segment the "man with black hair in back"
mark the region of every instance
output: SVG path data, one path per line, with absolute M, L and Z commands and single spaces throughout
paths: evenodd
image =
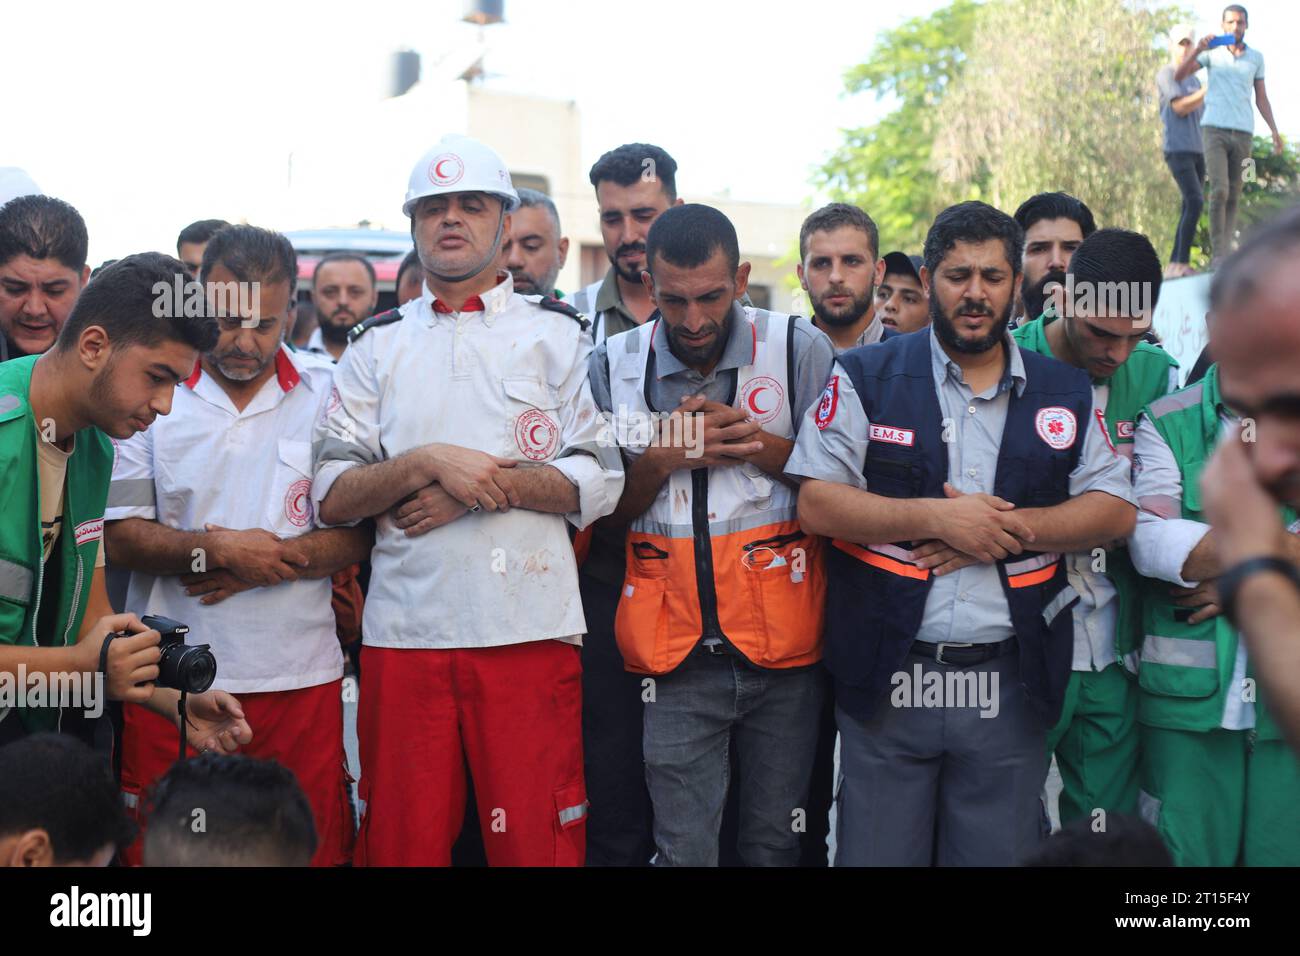
M 399 267 L 395 282 L 397 305 L 399 307 L 414 299 L 419 298 L 422 292 L 424 279 L 423 272 L 416 250 L 412 249 L 403 259 Z
M 227 221 L 220 219 L 207 219 L 194 222 L 182 229 L 177 240 L 177 256 L 184 264 L 191 278 L 198 277 L 206 245 L 216 232 L 230 225 Z
M 87 259 L 88 240 L 85 222 L 75 208 L 61 200 L 42 195 L 28 195 L 12 199 L 0 208 L 0 362 L 20 356 L 42 354 L 52 346 L 90 275 Z
M 312 277 L 312 301 L 316 318 L 316 328 L 307 343 L 305 350 L 337 362 L 348 346 L 348 334 L 358 323 L 374 314 L 378 301 L 378 290 L 375 269 L 366 257 L 357 253 L 341 252 L 328 254 L 317 263 Z
M 1134 681 L 1142 632 L 1140 582 L 1122 540 L 1104 551 L 1073 553 L 1067 556 L 1069 582 L 1081 598 L 1073 608 L 1074 648 L 1071 674 L 1061 718 L 1047 737 L 1048 753 L 1055 753 L 1063 784 L 1059 810 L 1062 823 L 1093 816 L 1098 809 L 1111 813 L 1136 813 L 1138 781 L 1137 691 Z M 1163 278 L 1158 254 L 1145 235 L 1123 230 L 1105 229 L 1092 233 L 1073 253 L 1064 280 L 1050 292 L 1053 318 L 1044 315 L 1015 330 L 1013 336 L 1020 346 L 1086 371 L 1092 382 L 1095 413 L 1103 416 L 1108 440 L 1117 453 L 1132 460 L 1135 424 L 1142 408 L 1178 387 L 1178 363 L 1164 350 L 1145 341 Z
M 0 747 L 0 867 L 83 866 L 107 866 L 117 850 L 130 842 L 136 830 L 125 812 L 106 757 L 70 735 L 39 733 Z
M 877 259 L 879 240 L 876 224 L 862 209 L 846 203 L 832 203 L 811 213 L 801 225 L 799 236 L 800 260 L 795 269 L 802 288 L 808 294 L 813 324 L 828 335 L 837 351 L 881 341 L 885 328 L 873 309 L 875 285 L 883 278 L 884 264 Z
M 1040 840 L 1039 793 L 1047 772 L 1046 733 L 1059 717 L 1069 676 L 1073 639 L 1064 553 L 1086 550 L 1127 535 L 1136 522 L 1127 461 L 1113 454 L 1097 419 L 1087 374 L 1017 346 L 1007 330 L 1020 277 L 1022 232 L 1014 219 L 982 202 L 963 202 L 940 213 L 927 234 L 923 278 L 929 285 L 933 328 L 841 354 L 784 470 L 800 478 L 799 523 L 808 532 L 834 537 L 827 558 L 826 661 L 833 678 L 842 748 L 836 865 L 1011 865 Z
M 292 772 L 274 760 L 259 760 L 241 755 L 208 754 L 174 764 L 149 792 L 148 828 L 144 840 L 143 864 L 148 867 L 308 867 L 316 851 L 318 839 L 309 802 Z M 193 822 L 201 811 L 204 827 L 197 829 Z
M 567 259 L 570 242 L 562 233 L 558 212 L 551 198 L 536 190 L 519 187 L 520 207 L 513 213 L 510 233 L 502 241 L 502 264 L 512 275 L 516 292 L 522 295 L 544 295 L 562 299 L 564 294 L 554 285 Z
M 720 823 L 727 794 L 729 741 L 734 734 L 738 763 L 740 857 L 747 865 L 795 865 L 800 859 L 800 818 L 806 805 L 826 678 L 819 668 L 824 587 L 820 540 L 803 533 L 796 519 L 794 490 L 781 475 L 803 412 L 812 406 L 834 358 L 830 340 L 805 319 L 740 305 L 751 267 L 740 261 L 736 230 L 721 211 L 690 203 L 665 211 L 647 233 L 644 285 L 661 317 L 603 342 L 591 356 L 591 391 L 601 409 L 616 416 L 615 434 L 629 464 L 625 489 L 610 521 L 627 526 L 627 568 L 614 628 L 625 666 L 654 694 L 643 715 L 646 778 L 653 803 L 657 866 L 710 866 L 718 864 Z M 652 427 L 648 445 L 622 426 L 655 421 L 655 413 L 672 413 Z
M 1075 249 L 1097 229 L 1091 210 L 1080 200 L 1064 192 L 1044 192 L 1030 197 L 1017 208 L 1013 217 L 1024 234 L 1024 250 L 1020 266 L 1022 274 L 1021 292 L 1036 286 L 1050 270 L 1064 271 Z M 1026 312 L 1022 296 L 1018 293 L 1013 314 L 1013 327 L 1039 317 Z
M 603 279 L 584 288 L 573 296 L 573 306 L 591 319 L 593 340 L 597 345 L 609 336 L 637 327 L 646 321 L 654 311 L 654 304 L 642 285 L 641 275 L 646 268 L 645 243 L 650 227 L 665 210 L 682 202 L 677 193 L 675 176 L 678 164 L 664 149 L 650 144 L 634 143 L 620 146 L 603 154 L 591 168 L 589 178 L 596 194 L 603 242 L 611 267 Z

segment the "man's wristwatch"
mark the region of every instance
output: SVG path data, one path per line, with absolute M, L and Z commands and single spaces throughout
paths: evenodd
M 1286 577 L 1296 589 L 1300 592 L 1300 571 L 1291 561 L 1275 556 L 1262 556 L 1247 559 L 1236 564 L 1221 575 L 1216 583 L 1220 601 L 1220 607 L 1225 617 L 1236 626 L 1236 602 L 1241 587 L 1250 576 L 1263 571 L 1273 571 Z

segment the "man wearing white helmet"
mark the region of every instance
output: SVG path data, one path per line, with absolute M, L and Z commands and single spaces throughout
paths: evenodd
M 363 622 L 365 652 L 359 718 L 363 815 L 356 856 L 358 865 L 446 865 L 465 810 L 465 763 L 472 773 L 487 856 L 492 865 L 582 865 L 585 848 L 586 797 L 582 765 L 579 646 L 585 629 L 574 558 L 563 519 L 581 528 L 614 509 L 624 478 L 617 450 L 598 444 L 600 424 L 585 372 L 591 346 L 582 317 L 568 305 L 546 297 L 515 295 L 510 274 L 497 271 L 501 241 L 518 200 L 505 165 L 491 149 L 467 137 L 446 136 L 414 166 L 405 206 L 426 281 L 421 297 L 357 325 L 335 375 L 336 391 L 315 431 L 313 495 L 322 524 L 349 524 L 374 517 L 373 574 Z

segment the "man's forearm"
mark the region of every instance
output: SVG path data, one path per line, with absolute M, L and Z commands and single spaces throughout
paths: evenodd
M 936 516 L 942 503 L 939 499 L 922 498 L 906 499 L 884 497 L 844 484 L 807 478 L 801 485 L 798 497 L 798 515 L 801 527 L 808 533 L 845 539 L 862 545 L 910 540 L 926 540 L 942 537 L 942 530 Z
M 195 552 L 205 550 L 206 532 L 180 530 L 162 524 L 156 520 L 132 517 L 106 523 L 105 537 L 106 561 L 115 566 L 157 575 L 171 575 L 192 572 Z
M 373 544 L 373 526 L 367 522 L 355 527 L 318 529 L 292 540 L 306 553 L 310 564 L 298 574 L 303 578 L 323 578 L 368 558 Z
M 1202 86 L 1193 93 L 1171 101 L 1171 107 L 1177 116 L 1187 116 L 1201 106 L 1208 87 Z
M 325 524 L 338 525 L 381 514 L 409 495 L 436 481 L 428 456 L 417 450 L 386 461 L 350 468 L 337 478 L 320 506 L 320 518 Z
M 1290 581 L 1275 573 L 1259 573 L 1246 578 L 1237 594 L 1236 605 L 1237 624 L 1245 639 L 1270 706 L 1292 747 L 1300 749 L 1300 623 L 1300 595 Z
M 0 644 L 0 673 L 17 676 L 19 667 L 22 666 L 27 674 L 43 673 L 47 675 L 74 672 L 78 671 L 78 659 L 76 646 L 50 647 L 37 647 L 21 645 Z
M 1034 534 L 1032 550 L 1071 553 L 1086 551 L 1129 536 L 1135 528 L 1137 511 L 1135 506 L 1121 499 L 1100 491 L 1091 491 L 1053 507 L 1017 509 L 1015 513 L 1027 523 Z
M 1265 120 L 1271 132 L 1276 135 L 1278 131 L 1271 108 L 1271 103 L 1266 94 L 1258 93 L 1256 97 L 1257 106 L 1261 115 Z
M 521 465 L 502 472 L 504 479 L 510 486 L 519 503 L 517 507 L 538 512 L 562 514 L 577 512 L 580 507 L 580 498 L 577 486 L 564 474 L 550 465 L 530 466 Z
M 1176 69 L 1174 76 L 1175 82 L 1181 82 L 1190 76 L 1200 68 L 1200 64 L 1197 62 L 1195 50 L 1191 50 L 1189 55 L 1182 61 Z
M 1223 570 L 1217 548 L 1217 534 L 1212 528 L 1201 539 L 1185 560 L 1180 574 L 1184 580 L 1200 582 L 1218 577 Z M 1283 538 L 1287 558 L 1300 565 L 1300 535 L 1286 534 Z
M 652 453 L 645 453 L 636 458 L 626 470 L 624 488 L 617 506 L 611 514 L 599 520 L 611 528 L 622 529 L 645 513 L 658 495 L 660 489 L 672 473 L 661 466 Z
M 764 473 L 793 487 L 798 485 L 784 474 L 784 468 L 794 447 L 794 441 L 761 430 L 756 436 L 763 443 L 763 450 L 747 457 L 747 461 L 759 467 Z

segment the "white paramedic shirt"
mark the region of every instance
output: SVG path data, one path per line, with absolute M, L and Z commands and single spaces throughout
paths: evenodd
M 436 300 L 426 284 L 421 297 L 401 306 L 401 320 L 368 329 L 351 343 L 338 366 L 325 420 L 315 429 L 313 497 L 318 508 L 339 476 L 352 467 L 380 462 L 433 442 L 456 445 L 515 460 L 517 469 L 551 464 L 578 487 L 579 512 L 563 516 L 515 508 L 509 511 L 468 513 L 424 535 L 408 538 L 386 513 L 377 516 L 370 585 L 363 620 L 364 644 L 380 647 L 438 649 L 499 646 L 548 639 L 579 643 L 586 628 L 578 589 L 576 563 L 564 519 L 580 528 L 613 511 L 623 490 L 620 452 L 603 430 L 586 376 L 592 338 L 573 317 L 539 306 L 539 297 L 515 295 L 509 275 L 458 314 Z
M 170 415 L 158 417 L 148 430 L 118 443 L 105 520 L 144 517 L 174 528 L 201 531 L 207 522 L 235 530 L 262 528 L 289 539 L 314 529 L 310 436 L 329 396 L 333 365 L 318 358 L 281 348 L 276 357 L 276 372 L 241 413 L 219 385 L 201 368 L 177 388 Z M 218 668 L 214 687 L 236 694 L 294 689 L 327 683 L 343 676 L 343 662 L 331 605 L 331 578 L 305 579 L 246 590 L 208 607 L 186 593 L 178 577 L 132 572 L 126 608 L 139 615 L 160 614 L 190 625 L 187 643 L 210 643 Z

